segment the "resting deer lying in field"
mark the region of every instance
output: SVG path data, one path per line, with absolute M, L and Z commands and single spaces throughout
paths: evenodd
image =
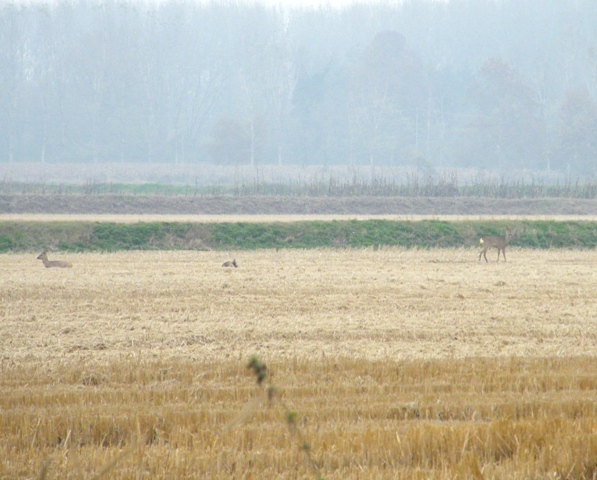
M 237 268 L 238 266 L 235 259 L 232 261 L 227 261 L 222 264 L 222 267 L 232 267 Z
M 508 229 L 507 228 L 505 236 L 486 236 L 479 239 L 480 243 L 483 247 L 483 248 L 479 255 L 479 262 L 482 255 L 485 259 L 487 263 L 488 261 L 486 255 L 487 250 L 492 247 L 498 249 L 498 256 L 497 260 L 499 263 L 500 251 L 503 255 L 504 261 L 506 261 L 506 256 L 505 251 L 509 241 L 512 235 L 512 230 Z
M 72 264 L 70 262 L 62 261 L 52 261 L 48 260 L 46 251 L 44 250 L 37 258 L 38 260 L 42 260 L 43 263 L 46 268 L 51 268 L 55 267 L 60 268 L 72 268 Z

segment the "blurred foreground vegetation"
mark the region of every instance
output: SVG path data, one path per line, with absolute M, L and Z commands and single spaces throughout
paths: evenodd
M 46 372 L 35 366 L 10 368 L 3 377 L 0 430 L 4 439 L 0 451 L 7 460 L 0 467 L 5 478 L 68 478 L 91 477 L 94 472 L 107 472 L 106 478 L 126 479 L 143 474 L 155 478 L 229 478 L 254 475 L 259 478 L 295 478 L 306 479 L 323 478 L 436 479 L 456 478 L 519 479 L 592 479 L 597 475 L 596 414 L 592 394 L 597 387 L 593 358 L 536 358 L 390 361 L 370 361 L 366 359 L 279 360 L 271 366 L 282 380 L 284 399 L 302 409 L 293 413 L 314 444 L 309 444 L 311 464 L 306 462 L 289 440 L 281 412 L 256 395 L 244 369 L 229 362 L 206 363 L 184 359 L 157 362 L 118 359 L 90 371 L 81 372 L 80 364 L 62 364 Z

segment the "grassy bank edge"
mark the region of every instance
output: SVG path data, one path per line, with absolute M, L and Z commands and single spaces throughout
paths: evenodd
M 368 220 L 341 220 L 255 223 L 244 222 L 228 223 L 148 222 L 129 224 L 110 222 L 69 222 L 8 221 L 0 222 L 0 253 L 36 251 L 45 248 L 64 251 L 174 250 L 243 250 L 279 248 L 356 248 L 386 246 L 399 246 L 407 248 L 443 248 L 478 247 L 480 237 L 490 235 L 503 235 L 507 227 L 515 231 L 509 245 L 530 248 L 568 248 L 589 249 L 597 247 L 597 222 L 590 221 L 519 220 L 489 221 L 447 221 L 435 220 L 407 221 L 372 219 Z

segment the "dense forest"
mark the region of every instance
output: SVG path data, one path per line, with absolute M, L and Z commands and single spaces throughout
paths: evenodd
M 52 3 L 3 2 L 0 6 L 0 162 L 94 163 L 113 162 L 208 163 L 223 165 L 353 165 L 480 168 L 501 171 L 521 170 L 593 175 L 597 170 L 597 2 L 593 0 L 467 0 L 358 3 L 343 8 L 267 6 L 261 3 L 169 1 L 155 3 L 126 0 L 58 0 Z

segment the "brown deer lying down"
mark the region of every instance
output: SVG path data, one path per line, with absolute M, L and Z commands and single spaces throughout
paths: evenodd
M 500 253 L 503 253 L 504 262 L 506 259 L 505 249 L 512 235 L 512 231 L 507 228 L 505 236 L 488 236 L 480 238 L 480 243 L 483 247 L 483 248 L 479 255 L 479 262 L 482 255 L 485 259 L 487 263 L 488 261 L 486 255 L 487 250 L 492 247 L 498 249 L 498 256 L 497 260 L 499 263 Z
M 235 259 L 232 261 L 227 261 L 222 264 L 222 267 L 232 267 L 237 268 L 238 266 Z
M 72 264 L 70 262 L 62 261 L 52 261 L 48 260 L 46 251 L 43 251 L 37 258 L 38 260 L 42 260 L 43 263 L 46 268 L 51 268 L 55 267 L 60 268 L 72 268 Z

